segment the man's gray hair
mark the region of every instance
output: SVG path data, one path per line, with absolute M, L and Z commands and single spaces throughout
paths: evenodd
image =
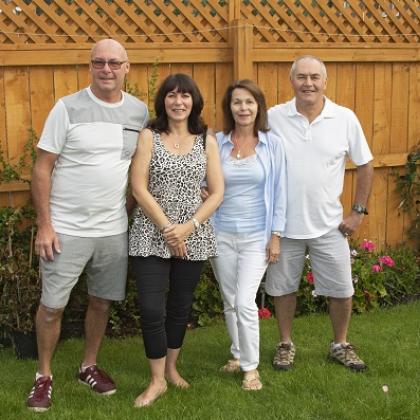
M 305 55 L 297 58 L 293 63 L 290 70 L 290 77 L 291 79 L 294 74 L 298 63 L 303 60 L 308 59 L 317 61 L 321 66 L 321 71 L 326 80 L 327 78 L 327 72 L 326 67 L 323 61 L 319 58 L 315 56 L 311 55 Z

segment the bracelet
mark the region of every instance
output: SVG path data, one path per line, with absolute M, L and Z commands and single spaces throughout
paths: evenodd
M 192 219 L 191 219 L 194 225 L 196 231 L 200 226 L 200 222 L 197 219 L 193 217 Z
M 281 233 L 278 231 L 272 231 L 271 234 L 280 238 L 281 237 Z
M 163 233 L 165 229 L 171 226 L 172 224 L 173 223 L 169 223 L 165 225 L 159 230 L 161 234 L 162 233 Z

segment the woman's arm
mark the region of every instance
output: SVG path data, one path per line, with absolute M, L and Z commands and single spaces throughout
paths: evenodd
M 175 245 L 180 241 L 185 240 L 195 229 L 194 219 L 201 224 L 211 216 L 223 200 L 224 188 L 223 172 L 222 171 L 219 152 L 216 140 L 213 136 L 207 135 L 206 142 L 207 165 L 206 174 L 208 196 L 190 220 L 184 224 L 174 225 L 167 228 L 164 232 L 165 240 L 171 245 Z

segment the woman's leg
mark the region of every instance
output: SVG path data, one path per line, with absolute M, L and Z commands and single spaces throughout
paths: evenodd
M 240 359 L 240 351 L 237 322 L 237 317 L 235 304 L 238 284 L 238 254 L 236 244 L 235 235 L 219 232 L 217 235 L 217 243 L 219 252 L 219 256 L 210 259 L 214 274 L 219 284 L 224 304 L 224 312 L 225 320 L 231 341 L 231 352 L 234 359 Z
M 167 342 L 165 328 L 165 297 L 168 281 L 168 276 L 170 264 L 169 261 L 158 257 L 151 256 L 149 257 L 132 257 L 132 273 L 137 285 L 138 299 L 141 326 L 146 355 L 148 359 L 151 373 L 151 380 L 148 387 L 135 399 L 135 406 L 139 407 L 149 405 L 166 391 L 165 369 L 167 346 Z
M 239 248 L 238 267 L 238 281 L 235 305 L 237 313 L 239 343 L 241 351 L 241 367 L 243 371 L 248 372 L 254 371 L 258 367 L 259 361 L 259 329 L 258 308 L 255 302 L 257 292 L 262 278 L 267 267 L 264 233 L 256 233 L 243 238 L 240 242 Z
M 170 282 L 166 308 L 166 321 L 165 325 L 168 347 L 165 371 L 166 378 L 175 385 L 182 387 L 188 387 L 188 383 L 184 380 L 178 372 L 176 366 L 177 359 L 182 345 L 190 315 L 193 299 L 193 294 L 196 286 L 199 280 L 204 261 L 189 261 L 172 258 L 169 278 Z

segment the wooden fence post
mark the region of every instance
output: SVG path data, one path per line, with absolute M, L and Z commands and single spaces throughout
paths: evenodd
M 253 27 L 244 20 L 236 19 L 231 22 L 233 29 L 233 72 L 235 80 L 247 78 L 249 79 L 253 79 Z

